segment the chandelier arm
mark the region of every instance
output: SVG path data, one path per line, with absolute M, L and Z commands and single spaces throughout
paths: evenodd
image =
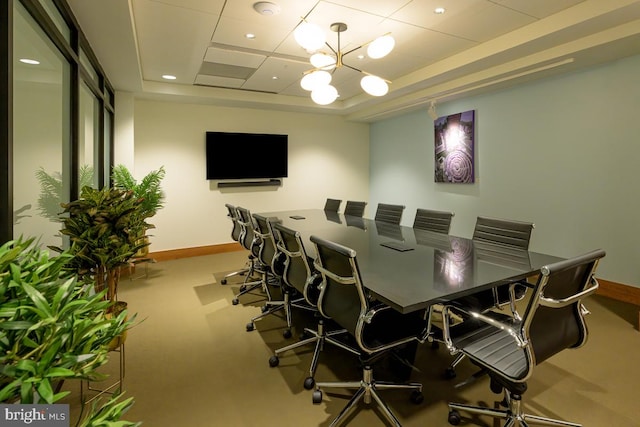
M 368 76 L 374 76 L 380 78 L 387 83 L 389 84 L 393 83 L 391 81 L 372 74 L 361 69 L 356 68 L 349 65 L 345 63 L 342 64 L 342 65 L 353 70 L 361 73 Z
M 325 44 L 333 53 L 334 54 L 337 56 L 339 51 L 337 51 L 327 42 L 325 42 Z

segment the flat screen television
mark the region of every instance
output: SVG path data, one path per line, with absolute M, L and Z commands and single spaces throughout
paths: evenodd
M 265 179 L 282 178 L 288 176 L 288 135 L 274 134 L 240 133 L 206 131 L 206 179 L 211 180 L 248 179 Z

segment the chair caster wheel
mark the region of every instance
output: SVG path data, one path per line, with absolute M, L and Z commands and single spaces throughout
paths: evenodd
M 240 293 L 241 292 L 244 292 L 246 290 L 246 286 L 245 285 L 241 285 L 239 288 Z
M 239 302 L 240 301 L 236 298 L 235 297 L 232 301 L 232 305 L 237 305 Z
M 275 367 L 279 365 L 279 360 L 278 356 L 275 355 L 270 357 L 269 362 L 270 367 Z
M 221 282 L 222 286 L 223 285 L 227 284 L 227 279 L 222 279 Z
M 459 425 L 461 421 L 461 418 L 458 412 L 453 410 L 449 412 L 448 419 L 449 424 L 454 425 Z
M 417 390 L 413 390 L 410 397 L 411 402 L 415 404 L 419 404 L 423 402 L 424 400 L 424 396 L 422 392 Z
M 246 331 L 249 332 L 254 330 L 254 324 L 252 323 L 248 323 L 246 326 Z
M 304 381 L 303 385 L 306 390 L 312 390 L 315 384 L 315 381 L 313 377 L 307 377 Z M 322 398 L 320 394 L 320 396 L 320 401 Z
M 503 386 L 496 381 L 493 380 L 493 378 L 490 382 L 490 388 L 493 393 L 497 394 L 501 394 L 503 391 Z
M 447 379 L 451 379 L 455 378 L 457 374 L 456 373 L 454 368 L 449 367 L 449 368 L 446 369 L 444 373 L 444 378 Z
M 291 330 L 289 329 L 287 329 L 283 331 L 283 336 L 286 340 L 287 339 L 291 338 L 292 334 Z
M 266 305 L 265 305 L 261 307 L 261 311 L 262 313 L 266 313 L 269 309 L 270 308 Z
M 313 404 L 320 404 L 322 401 L 322 391 L 319 390 L 315 390 L 312 395 L 312 400 Z

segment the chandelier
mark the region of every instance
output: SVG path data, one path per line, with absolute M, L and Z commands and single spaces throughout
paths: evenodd
M 344 63 L 345 56 L 367 45 L 367 54 L 370 58 L 377 59 L 386 56 L 395 47 L 395 39 L 388 33 L 360 46 L 345 52 L 341 50 L 340 35 L 348 29 L 345 23 L 339 22 L 331 24 L 330 29 L 337 34 L 337 48 L 335 49 L 327 42 L 324 31 L 317 25 L 310 23 L 303 19 L 294 32 L 294 37 L 297 43 L 309 52 L 314 52 L 309 59 L 314 68 L 305 72 L 300 82 L 302 88 L 311 92 L 311 97 L 314 102 L 321 105 L 329 105 L 339 96 L 335 87 L 331 85 L 332 74 L 338 69 L 344 66 L 364 75 L 360 82 L 362 89 L 367 93 L 373 96 L 384 96 L 388 91 L 388 85 L 389 81 Z M 331 50 L 331 55 L 319 50 L 325 46 Z

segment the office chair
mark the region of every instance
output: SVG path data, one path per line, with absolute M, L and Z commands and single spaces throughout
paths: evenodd
M 324 208 L 325 211 L 329 211 L 338 212 L 342 200 L 327 198 Z
M 528 250 L 531 234 L 534 227 L 533 223 L 478 216 L 472 239 L 475 245 L 486 248 L 494 246 L 496 251 L 507 250 Z M 455 300 L 455 303 L 468 310 L 481 313 L 496 308 L 500 309 L 509 304 L 513 316 L 519 317 L 515 304 L 526 295 L 527 287 L 526 283 L 516 282 L 509 284 L 501 285 L 491 289 L 481 291 Z M 464 359 L 464 354 L 460 353 L 445 371 L 445 377 L 451 379 L 456 377 L 455 367 Z M 437 334 L 435 340 L 438 341 Z
M 401 205 L 385 204 L 379 203 L 377 207 L 376 213 L 374 219 L 377 222 L 384 222 L 394 224 L 400 224 L 402 216 L 405 206 Z
M 255 225 L 251 214 L 248 209 L 239 206 L 236 208 L 238 215 L 237 220 L 242 229 L 240 239 L 241 245 L 250 252 L 250 265 L 243 284 L 239 287 L 239 292 L 232 301 L 233 306 L 239 304 L 239 297 L 263 286 L 263 280 L 250 281 L 255 273 L 260 273 L 260 264 L 258 260 L 259 252 L 261 241 L 255 234 Z
M 360 217 L 363 217 L 364 211 L 367 203 L 363 201 L 354 201 L 348 200 L 346 203 L 344 212 L 342 213 L 345 215 Z
M 449 233 L 451 223 L 454 213 L 450 212 L 431 210 L 418 208 L 414 219 L 413 228 L 423 230 L 446 234 Z
M 425 329 L 424 313 L 419 311 L 408 314 L 403 314 L 380 302 L 376 301 L 362 283 L 355 251 L 339 244 L 322 239 L 316 236 L 310 236 L 317 250 L 315 266 L 322 276 L 322 281 L 318 307 L 322 315 L 332 319 L 352 335 L 362 352 L 361 359 L 363 371 L 361 380 L 345 382 L 317 382 L 312 401 L 319 404 L 322 400 L 322 389 L 332 387 L 358 389 L 345 407 L 332 422 L 331 426 L 338 425 L 363 397 L 365 403 L 369 404 L 373 398 L 385 417 L 394 425 L 399 426 L 399 421 L 379 395 L 378 391 L 386 389 L 408 389 L 413 390 L 411 398 L 414 403 L 419 403 L 423 400 L 422 385 L 418 383 L 401 383 L 379 382 L 373 379 L 372 364 L 383 356 L 413 342 L 424 341 Z
M 270 224 L 276 219 L 265 217 L 259 214 L 253 214 L 254 223 L 256 227 L 254 233 L 261 243 L 259 247 L 258 258 L 260 265 L 261 282 L 267 296 L 267 300 L 262 308 L 262 313 L 252 318 L 246 326 L 246 330 L 249 332 L 255 329 L 255 322 L 278 311 L 287 309 L 287 296 L 282 289 L 282 283 L 276 272 L 281 268 L 276 264 L 284 261 L 278 255 L 275 239 Z M 283 298 L 282 300 L 274 300 L 270 290 L 270 286 L 275 286 L 280 287 Z M 286 317 L 287 325 L 287 329 L 282 333 L 285 338 L 291 338 L 291 316 L 287 313 Z
M 318 313 L 317 307 L 319 292 L 318 286 L 321 280 L 319 273 L 312 267 L 312 261 L 307 254 L 300 233 L 280 224 L 274 224 L 275 232 L 281 237 L 277 247 L 286 257 L 283 279 L 285 284 L 303 297 L 291 302 L 291 306 Z M 279 356 L 283 353 L 305 345 L 315 343 L 315 348 L 309 371 L 309 375 L 304 381 L 304 389 L 311 390 L 315 384 L 315 374 L 320 353 L 324 347 L 325 343 L 330 343 L 359 356 L 359 351 L 338 340 L 336 336 L 348 334 L 346 329 L 326 330 L 325 319 L 320 318 L 316 330 L 304 328 L 303 338 L 298 342 L 276 350 L 269 360 L 269 366 L 274 367 L 279 365 Z
M 506 395 L 503 404 L 507 409 L 496 409 L 449 402 L 449 424 L 458 425 L 461 420 L 459 411 L 505 419 L 505 426 L 525 426 L 537 424 L 580 427 L 580 424 L 572 423 L 523 413 L 522 398 L 527 389 L 527 382 L 532 376 L 536 366 L 565 349 L 581 347 L 587 341 L 588 333 L 584 317 L 585 310 L 582 304 L 582 299 L 594 293 L 599 286 L 594 276 L 599 260 L 606 255 L 603 250 L 596 250 L 577 257 L 544 266 L 538 279 L 524 313 L 521 319 L 496 313 L 487 316 L 477 312 L 461 312 L 458 307 L 446 305 L 444 309 L 446 342 L 449 348 L 467 355 L 474 363 L 485 369 L 491 380 L 492 391 Z M 454 312 L 475 317 L 475 328 L 460 336 L 452 337 L 446 331 L 450 314 Z
M 224 204 L 228 211 L 227 217 L 232 221 L 232 227 L 231 236 L 234 241 L 239 242 L 241 238 L 242 234 L 242 227 L 238 221 L 238 217 L 237 208 L 230 204 Z M 221 284 L 224 285 L 227 283 L 228 278 L 238 275 L 243 275 L 249 272 L 249 266 L 245 268 L 228 274 L 221 280 Z M 248 255 L 251 257 L 248 262 L 249 264 L 254 255 Z

